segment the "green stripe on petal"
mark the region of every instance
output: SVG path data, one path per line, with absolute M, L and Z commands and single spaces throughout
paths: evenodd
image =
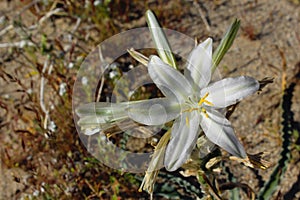
M 205 88 L 202 89 L 200 93 L 201 97 L 208 93 L 206 100 L 212 103 L 214 107 L 219 108 L 223 108 L 231 105 L 236 103 L 249 95 L 253 94 L 254 93 L 259 89 L 259 85 L 258 81 L 251 77 L 245 76 L 238 76 L 240 77 L 232 78 L 226 78 L 211 84 Z
M 247 156 L 243 146 L 235 135 L 232 127 L 231 124 L 222 114 L 215 110 L 208 110 L 207 108 L 206 112 L 207 110 L 208 117 L 203 113 L 201 113 L 201 120 L 200 124 L 202 129 L 207 137 L 210 141 L 216 144 L 228 152 L 233 155 L 241 158 L 245 158 Z
M 165 168 L 169 171 L 174 171 L 178 169 L 189 157 L 192 151 L 196 144 L 199 133 L 199 128 L 200 117 L 198 112 L 185 112 L 181 114 L 180 118 L 177 118 L 172 128 L 171 133 L 171 138 L 166 150 L 164 162 Z
M 172 51 L 166 36 L 164 32 L 156 18 L 154 14 L 151 10 L 148 10 L 146 13 L 146 19 L 153 39 L 158 53 L 160 57 L 163 61 L 171 66 L 176 69 L 177 68 L 175 59 L 173 55 Z

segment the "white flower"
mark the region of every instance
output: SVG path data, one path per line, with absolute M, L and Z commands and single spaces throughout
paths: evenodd
M 82 85 L 86 86 L 88 83 L 88 78 L 85 76 L 83 76 L 81 80 Z
M 62 82 L 59 86 L 59 95 L 62 96 L 66 93 L 66 88 L 67 84 L 63 82 L 63 84 Z
M 167 170 L 173 171 L 179 168 L 188 158 L 195 145 L 201 129 L 204 131 L 209 140 L 221 147 L 231 154 L 245 159 L 247 155 L 242 145 L 236 136 L 230 123 L 219 110 L 236 103 L 245 97 L 256 92 L 259 88 L 259 82 L 250 77 L 244 76 L 233 78 L 227 78 L 210 84 L 213 63 L 212 62 L 212 40 L 209 38 L 194 49 L 189 56 L 184 75 L 164 62 L 158 56 L 152 56 L 148 65 L 148 72 L 153 81 L 166 97 L 147 100 L 136 104 L 130 104 L 128 108 L 128 114 L 130 118 L 140 123 L 148 125 L 159 125 L 175 119 L 171 132 L 171 138 L 166 150 L 164 164 Z

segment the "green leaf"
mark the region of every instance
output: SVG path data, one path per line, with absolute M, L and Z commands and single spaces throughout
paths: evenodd
M 157 50 L 159 56 L 163 61 L 176 69 L 177 69 L 176 62 L 174 57 L 169 43 L 164 32 L 156 18 L 154 14 L 151 10 L 148 10 L 146 13 L 146 17 L 147 23 L 149 28 Z
M 216 50 L 215 51 L 213 55 L 213 63 L 212 72 L 214 72 L 216 68 L 221 61 L 224 56 L 231 46 L 232 45 L 240 26 L 240 20 L 236 19 L 234 21 L 228 29 Z

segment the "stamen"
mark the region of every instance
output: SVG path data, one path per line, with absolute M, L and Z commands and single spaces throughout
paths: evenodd
M 187 116 L 186 117 L 186 124 L 189 128 L 189 120 Z
M 209 117 L 205 108 L 202 108 L 201 110 L 204 114 L 206 117 L 206 118 L 210 118 Z
M 213 106 L 214 104 L 206 100 L 204 100 L 204 104 L 205 103 L 208 105 Z
M 200 106 L 204 103 L 206 103 L 208 105 L 213 106 L 213 102 L 212 104 L 211 102 L 206 100 L 207 96 L 208 98 L 209 92 L 208 92 L 199 100 L 198 105 Z

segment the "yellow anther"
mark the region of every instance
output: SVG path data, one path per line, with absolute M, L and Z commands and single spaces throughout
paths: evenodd
M 202 108 L 201 110 L 204 114 L 206 117 L 206 118 L 210 118 L 209 117 L 205 108 Z
M 208 97 L 209 93 L 210 92 L 206 92 L 206 93 L 203 98 L 204 99 Z
M 212 104 L 211 102 L 206 100 L 207 96 L 208 98 L 209 93 L 208 92 L 199 100 L 198 105 L 200 106 L 204 103 L 206 103 L 208 105 L 213 106 L 213 102 Z
M 187 116 L 186 117 L 186 124 L 189 128 L 189 120 Z

